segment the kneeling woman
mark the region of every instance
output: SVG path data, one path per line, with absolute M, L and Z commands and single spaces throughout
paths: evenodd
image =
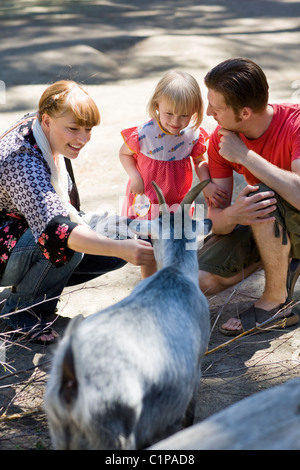
M 122 266 L 127 262 L 140 265 L 153 263 L 153 250 L 148 242 L 141 240 L 112 240 L 98 234 L 89 228 L 83 221 L 78 212 L 78 196 L 74 180 L 72 185 L 70 161 L 77 158 L 80 151 L 91 138 L 92 128 L 100 124 L 100 115 L 94 100 L 74 81 L 59 81 L 49 86 L 42 95 L 39 104 L 39 111 L 35 114 L 26 116 L 2 136 L 0 145 L 0 286 L 11 286 L 11 292 L 2 309 L 1 314 L 10 327 L 26 335 L 29 340 L 49 342 L 57 338 L 57 332 L 50 327 L 47 320 L 54 313 L 59 296 L 66 285 L 83 282 Z

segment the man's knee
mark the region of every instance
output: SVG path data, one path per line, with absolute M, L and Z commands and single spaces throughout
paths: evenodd
M 198 273 L 199 284 L 200 288 L 204 294 L 208 296 L 211 295 L 218 293 L 227 288 L 230 284 L 230 278 L 226 278 L 216 274 L 203 271 L 199 270 Z
M 199 284 L 200 288 L 204 294 L 208 296 L 213 295 L 219 293 L 228 288 L 234 286 L 246 278 L 253 273 L 262 268 L 261 262 L 259 261 L 248 266 L 242 269 L 242 271 L 236 273 L 231 276 L 227 277 L 199 270 L 198 273 Z

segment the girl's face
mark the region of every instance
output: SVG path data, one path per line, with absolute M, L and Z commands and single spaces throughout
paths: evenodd
M 76 123 L 74 114 L 72 112 L 68 112 L 61 116 L 53 118 L 46 114 L 43 114 L 42 119 L 42 127 L 51 147 L 53 158 L 61 154 L 70 159 L 76 159 L 78 156 L 80 151 L 89 141 L 91 137 L 92 128 L 80 126 Z
M 178 134 L 182 130 L 188 126 L 193 114 L 185 115 L 174 114 L 170 108 L 163 99 L 158 104 L 159 119 L 161 126 L 167 133 L 174 134 Z

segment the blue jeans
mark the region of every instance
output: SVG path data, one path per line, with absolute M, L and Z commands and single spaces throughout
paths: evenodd
M 1 316 L 28 307 L 43 321 L 55 312 L 58 298 L 66 285 L 73 285 L 81 283 L 124 265 L 125 261 L 114 258 L 96 256 L 86 257 L 80 253 L 75 252 L 71 260 L 63 266 L 58 268 L 46 259 L 33 237 L 31 232 L 28 228 L 11 252 L 5 271 L 0 282 L 0 286 L 12 286 L 11 292 L 2 309 Z M 25 311 L 7 316 L 5 320 L 11 327 L 24 329 L 32 327 L 38 321 Z M 93 265 L 89 269 L 89 264 L 93 261 Z M 42 302 L 36 307 L 30 306 Z M 105 262 L 101 263 L 103 258 Z

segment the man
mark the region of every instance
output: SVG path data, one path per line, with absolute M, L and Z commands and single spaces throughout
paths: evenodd
M 283 314 L 286 318 L 286 326 L 297 323 L 299 318 L 289 305 L 295 282 L 300 272 L 300 106 L 296 104 L 268 105 L 268 85 L 265 75 L 258 65 L 249 59 L 239 58 L 226 60 L 212 69 L 205 77 L 205 83 L 208 89 L 208 105 L 207 114 L 213 116 L 218 124 L 210 139 L 208 154 L 209 165 L 212 181 L 225 189 L 229 195 L 227 203 L 224 207 L 209 206 L 207 215 L 213 221 L 213 234 L 198 253 L 200 287 L 208 294 L 213 294 L 235 284 L 256 270 L 262 263 L 265 273 L 265 288 L 262 296 L 247 310 L 241 313 L 240 318 L 230 318 L 220 329 L 224 334 L 235 335 L 259 325 L 282 309 Z M 231 203 L 234 171 L 244 176 L 247 184 L 237 196 L 235 202 Z M 294 258 L 292 263 L 289 270 L 290 258 Z

